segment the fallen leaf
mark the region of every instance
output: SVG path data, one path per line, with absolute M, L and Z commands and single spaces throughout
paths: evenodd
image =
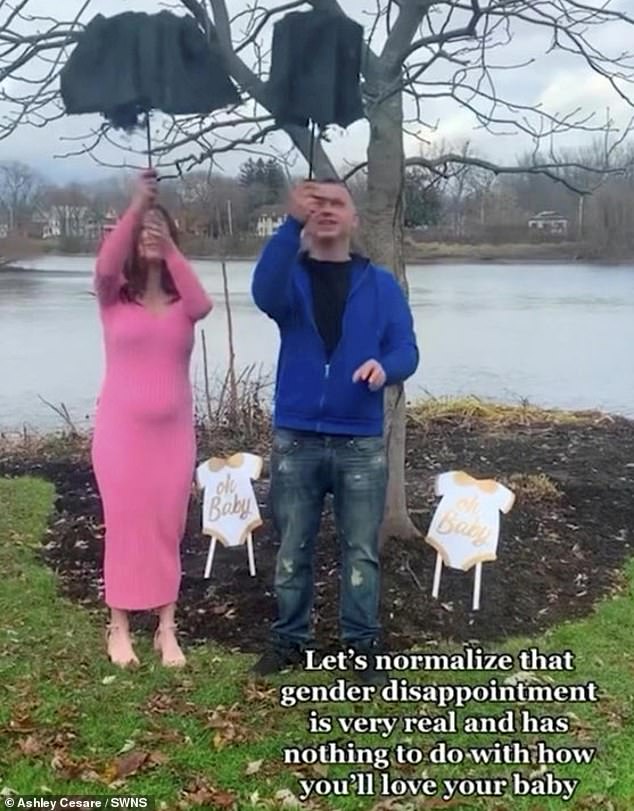
M 18 741 L 18 746 L 25 756 L 32 756 L 41 754 L 43 747 L 40 741 L 34 735 L 29 735 L 29 736 Z
M 105 769 L 99 779 L 101 783 L 102 782 L 110 786 L 115 782 L 117 773 L 116 764 L 109 764 Z
M 98 774 L 94 769 L 87 769 L 81 772 L 79 776 L 80 780 L 84 782 L 97 783 L 103 783 L 102 775 Z
M 109 675 L 103 678 L 101 683 L 104 685 L 108 685 L 114 683 L 116 680 L 116 675 Z
M 567 716 L 569 720 L 569 733 L 574 736 L 577 741 L 586 743 L 592 740 L 594 731 L 594 729 L 592 725 L 586 721 L 582 721 L 574 712 L 567 712 Z
M 234 809 L 236 806 L 236 796 L 228 792 L 218 791 L 212 793 L 210 799 L 212 803 L 212 807 L 216 809 Z
M 254 737 L 252 730 L 243 723 L 244 719 L 243 714 L 237 710 L 237 704 L 228 709 L 222 706 L 217 707 L 208 718 L 207 727 L 217 731 L 213 739 L 214 748 L 220 749 L 227 745 L 246 742 Z
M 246 770 L 246 775 L 252 775 L 257 773 L 261 768 L 264 760 L 259 760 L 257 761 L 253 761 L 248 763 Z
M 261 702 L 273 704 L 273 703 L 277 704 L 277 689 L 274 687 L 268 687 L 253 681 L 246 682 L 244 689 L 244 697 L 247 702 Z
M 616 807 L 610 798 L 605 795 L 596 795 L 596 794 L 582 799 L 575 804 L 574 809 L 586 809 L 589 811 L 616 811 Z
M 288 789 L 280 789 L 275 795 L 275 800 L 280 803 L 280 808 L 285 809 L 296 809 L 301 808 L 301 804 L 298 798 Z
M 318 776 L 326 779 L 329 773 L 329 769 L 328 765 L 320 763 L 315 763 L 312 768 L 313 772 Z
M 235 809 L 237 801 L 235 795 L 224 791 L 219 790 L 202 778 L 198 778 L 186 788 L 183 793 L 183 798 L 187 804 L 202 806 L 209 808 L 220 809 Z
M 186 737 L 181 732 L 171 729 L 151 729 L 144 732 L 139 736 L 142 741 L 148 744 L 148 748 L 160 744 L 176 744 L 181 745 L 187 742 Z
M 29 713 L 22 713 L 18 712 L 13 716 L 9 722 L 9 727 L 8 731 L 24 733 L 30 733 L 36 731 L 36 727 L 33 722 Z
M 625 724 L 629 722 L 631 713 L 628 706 L 623 702 L 613 697 L 607 695 L 602 696 L 597 705 L 597 711 L 602 717 L 606 719 L 608 727 L 615 730 L 619 730 L 623 728 Z
M 60 749 L 55 751 L 50 763 L 52 769 L 57 772 L 66 779 L 73 779 L 80 776 L 85 767 L 84 763 L 76 761 L 72 758 L 66 750 Z
M 439 798 L 432 798 L 418 797 L 413 799 L 405 800 L 398 798 L 391 798 L 381 800 L 372 807 L 369 811 L 411 811 L 415 808 L 421 811 L 430 811 L 433 809 L 447 809 L 460 807 L 460 803 L 464 808 L 464 801 L 456 799 L 445 801 Z
M 218 731 L 213 738 L 213 744 L 215 749 L 222 749 L 225 744 L 227 739 Z
M 147 762 L 149 758 L 149 754 L 142 750 L 134 750 L 117 759 L 112 765 L 114 769 L 114 776 L 113 780 L 120 780 L 131 776 L 137 773 Z
M 65 749 L 78 737 L 74 729 L 64 726 L 57 731 L 52 741 L 52 746 L 57 749 Z
M 164 765 L 169 762 L 169 757 L 164 753 L 159 751 L 155 751 L 149 754 L 148 760 L 148 764 L 157 766 Z
M 403 808 L 403 804 L 401 800 L 393 799 L 388 799 L 382 800 L 377 803 L 373 805 L 370 811 L 398 811 Z
M 179 696 L 173 694 L 173 692 L 161 692 L 151 696 L 146 705 L 146 712 L 153 715 L 161 715 L 169 713 L 174 713 L 182 715 L 186 715 L 195 714 L 197 709 L 194 705 L 188 702 L 184 702 Z

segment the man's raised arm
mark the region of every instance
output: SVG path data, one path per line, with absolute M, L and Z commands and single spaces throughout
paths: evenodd
M 288 207 L 288 215 L 285 221 L 267 243 L 256 265 L 253 275 L 251 288 L 252 296 L 257 307 L 279 323 L 288 315 L 292 306 L 292 268 L 300 249 L 301 231 L 310 214 L 313 207 L 314 183 L 306 182 L 294 188 L 290 193 Z

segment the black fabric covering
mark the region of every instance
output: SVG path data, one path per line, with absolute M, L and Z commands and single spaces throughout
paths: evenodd
M 329 359 L 341 338 L 343 317 L 349 292 L 350 284 L 351 261 L 341 262 L 320 261 L 306 256 L 305 262 L 310 278 L 313 301 L 313 312 L 317 328 L 323 340 L 327 356 Z
M 363 26 L 340 14 L 319 10 L 307 12 L 292 12 L 275 24 L 273 34 L 271 68 L 268 86 L 272 99 L 272 112 L 278 124 L 294 124 L 306 127 L 311 120 L 322 128 L 330 124 L 346 127 L 364 116 L 360 85 L 360 76 L 363 42 Z
M 127 12 L 107 18 L 99 14 L 88 24 L 61 73 L 60 82 L 62 98 L 67 114 L 102 113 L 114 126 L 128 129 L 137 125 L 140 115 L 154 109 L 173 115 L 205 114 L 239 102 L 240 98 L 224 67 L 217 47 L 211 47 L 191 16 L 180 16 L 165 11 L 152 15 L 141 12 Z

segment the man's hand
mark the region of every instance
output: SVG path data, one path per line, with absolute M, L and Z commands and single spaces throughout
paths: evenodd
M 366 381 L 371 391 L 377 391 L 384 387 L 386 380 L 386 375 L 382 365 L 377 361 L 372 359 L 367 361 L 360 367 L 356 371 L 353 376 L 353 382 Z
M 315 193 L 317 184 L 310 181 L 305 181 L 292 188 L 290 192 L 287 207 L 289 215 L 303 224 L 307 222 L 316 207 Z

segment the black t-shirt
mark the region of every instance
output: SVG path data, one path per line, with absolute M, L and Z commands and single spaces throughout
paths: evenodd
M 316 324 L 325 346 L 328 359 L 331 356 L 341 337 L 343 316 L 350 286 L 351 260 L 341 262 L 321 261 L 308 257 L 306 263 L 311 283 L 313 302 L 313 311 Z

